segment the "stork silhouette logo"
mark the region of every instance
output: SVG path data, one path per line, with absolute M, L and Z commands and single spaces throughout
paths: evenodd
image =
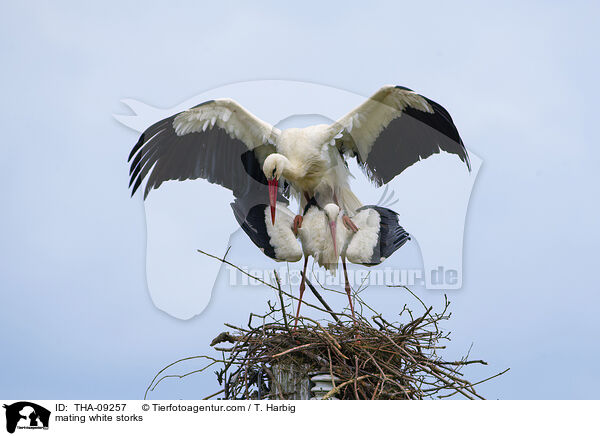
M 300 276 L 302 254 L 318 259 L 318 253 L 307 254 L 300 230 L 303 216 L 323 216 L 328 205 L 331 225 L 317 231 L 338 232 L 337 246 L 331 250 L 343 263 L 348 260 L 348 274 L 328 275 L 327 285 L 344 286 L 344 278 L 355 290 L 364 284 L 365 271 L 369 273 L 369 288 L 403 285 L 446 291 L 463 287 L 463 239 L 468 203 L 482 160 L 464 145 L 449 111 L 431 99 L 402 86 L 383 86 L 369 98 L 329 86 L 287 80 L 261 80 L 230 84 L 203 93 L 166 110 L 131 99 L 121 100 L 134 114 L 113 116 L 121 123 L 138 132 L 137 138 L 123 136 L 123 149 L 129 153 L 130 189 L 143 200 L 146 222 L 146 279 L 154 305 L 176 318 L 188 319 L 203 312 L 214 294 L 248 284 L 248 278 L 207 256 L 198 254 L 198 250 L 221 257 L 227 252 L 227 261 L 270 283 L 275 268 L 284 283 Z M 311 200 L 318 202 L 313 214 L 308 207 Z M 307 270 L 312 274 L 325 271 L 318 267 Z M 453 110 L 457 103 L 443 101 Z M 272 260 L 289 262 L 283 267 Z
M 37 404 L 30 402 L 22 401 L 8 405 L 4 405 L 6 417 L 6 430 L 10 433 L 14 433 L 16 429 L 48 429 L 51 412 L 45 408 Z

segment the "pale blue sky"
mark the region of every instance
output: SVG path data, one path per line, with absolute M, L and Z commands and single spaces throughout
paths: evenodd
M 468 147 L 484 161 L 471 201 L 465 233 L 463 289 L 452 294 L 454 318 L 448 325 L 454 334 L 449 353 L 461 354 L 473 342 L 473 355 L 490 361 L 490 367 L 470 373 L 476 376 L 511 367 L 511 373 L 480 388 L 490 398 L 595 398 L 600 388 L 597 372 L 600 302 L 598 279 L 600 156 L 595 133 L 598 92 L 599 8 L 592 2 L 514 2 L 495 6 L 456 1 L 432 3 L 343 3 L 307 2 L 289 7 L 280 3 L 170 2 L 158 6 L 128 1 L 94 6 L 73 2 L 4 5 L 0 25 L 2 112 L 0 179 L 2 194 L 0 272 L 1 371 L 0 398 L 139 398 L 157 369 L 174 360 L 200 352 L 226 318 L 227 294 L 215 297 L 214 308 L 187 323 L 169 317 L 152 306 L 144 279 L 145 222 L 140 199 L 129 199 L 126 157 L 137 136 L 111 117 L 126 110 L 118 101 L 129 96 L 160 107 L 171 107 L 201 92 L 229 83 L 257 79 L 283 79 L 313 82 L 368 95 L 387 82 L 408 86 L 442 103 L 450 110 Z M 196 398 L 209 389 L 207 380 L 200 377 L 166 383 L 155 394 L 155 398 Z M 442 295 L 434 291 L 422 297 L 436 304 Z

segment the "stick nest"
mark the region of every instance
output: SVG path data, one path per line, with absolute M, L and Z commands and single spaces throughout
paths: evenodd
M 325 398 L 354 399 L 411 399 L 444 398 L 458 394 L 469 399 L 484 399 L 475 391 L 475 386 L 505 373 L 508 369 L 477 382 L 468 381 L 461 371 L 466 365 L 488 365 L 482 360 L 468 360 L 468 355 L 456 361 L 447 361 L 438 354 L 450 336 L 440 329 L 440 323 L 450 318 L 449 303 L 446 297 L 443 309 L 439 313 L 428 307 L 409 289 L 402 286 L 423 308 L 419 314 L 405 305 L 392 323 L 366 304 L 360 297 L 359 292 L 355 293 L 356 321 L 346 312 L 334 312 L 308 279 L 306 284 L 322 305 L 305 304 L 326 314 L 332 321 L 315 320 L 300 316 L 296 331 L 292 323 L 296 320 L 286 311 L 296 297 L 282 290 L 277 273 L 273 283 L 262 283 L 276 291 L 279 300 L 275 305 L 269 300 L 267 313 L 261 315 L 251 314 L 246 327 L 224 324 L 230 331 L 220 333 L 210 344 L 223 355 L 221 359 L 208 356 L 195 356 L 177 361 L 160 371 L 151 383 L 146 393 L 167 377 L 182 377 L 199 372 L 216 365 L 221 368 L 214 372 L 222 389 L 206 398 L 213 398 L 219 395 L 224 399 L 293 399 L 306 398 L 309 394 L 309 378 L 316 374 L 328 375 L 335 380 L 333 389 L 325 394 Z M 163 375 L 165 370 L 179 361 L 198 358 L 207 359 L 211 362 L 203 368 L 181 375 Z M 296 384 L 287 382 L 282 386 L 282 372 L 295 372 Z M 257 280 L 261 280 L 239 270 Z
M 225 342 L 232 343 L 232 347 L 217 349 L 226 353 L 225 367 L 216 374 L 224 388 L 225 398 L 230 399 L 270 398 L 277 399 L 298 398 L 298 392 L 286 392 L 285 387 L 277 386 L 278 377 L 274 375 L 274 368 L 291 367 L 306 374 L 328 374 L 340 381 L 325 397 L 335 396 L 340 399 L 422 399 L 432 397 L 445 397 L 458 394 L 471 399 L 484 398 L 475 391 L 475 384 L 464 379 L 460 369 L 467 365 L 487 363 L 481 360 L 444 361 L 436 351 L 444 347 L 439 343 L 449 337 L 438 328 L 439 321 L 449 318 L 448 310 L 449 304 L 447 300 L 442 313 L 433 313 L 431 306 L 418 318 L 405 306 L 400 316 L 405 315 L 410 319 L 405 323 L 390 323 L 380 315 L 373 315 L 370 320 L 357 314 L 357 322 L 337 314 L 338 322 L 325 324 L 302 316 L 296 332 L 287 322 L 285 307 L 272 307 L 268 314 L 257 318 L 264 322 L 252 327 L 252 315 L 248 328 L 229 326 L 234 332 L 222 332 L 210 345 L 215 346 Z M 268 321 L 277 311 L 281 314 L 282 321 Z

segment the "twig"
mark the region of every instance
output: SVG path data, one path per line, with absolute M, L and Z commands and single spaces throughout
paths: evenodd
M 364 375 L 357 378 L 353 378 L 347 381 L 342 383 L 336 387 L 335 387 L 325 394 L 322 398 L 322 400 L 326 400 L 340 392 L 340 390 L 346 386 L 359 380 L 362 380 L 366 378 L 370 377 L 370 375 Z
M 203 398 L 202 400 L 207 400 L 214 397 L 215 396 L 224 392 L 225 391 L 224 387 L 223 389 L 208 396 Z
M 341 322 L 339 318 L 330 307 L 323 298 L 317 291 L 313 285 L 307 277 L 305 281 L 315 296 L 321 303 L 329 313 L 335 321 L 339 323 Z
M 282 294 L 281 283 L 278 274 L 276 270 L 274 270 L 274 273 L 277 285 L 278 290 L 278 294 L 280 301 L 281 306 L 281 310 L 283 317 L 285 327 L 289 334 L 291 335 L 291 331 L 290 331 L 284 306 L 285 307 Z
M 296 351 L 306 348 L 316 345 L 317 344 L 311 343 L 308 344 L 300 345 L 292 348 L 280 353 L 275 354 L 270 357 L 275 358 L 280 357 L 282 356 L 290 353 Z

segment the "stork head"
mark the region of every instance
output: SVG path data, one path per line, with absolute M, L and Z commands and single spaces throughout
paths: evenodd
M 272 223 L 275 224 L 275 216 L 277 196 L 278 186 L 278 182 L 288 162 L 288 159 L 282 155 L 277 153 L 273 153 L 266 157 L 263 166 L 263 172 L 268 182 L 269 190 L 269 195 L 271 210 Z
M 336 243 L 336 224 L 338 216 L 340 212 L 340 207 L 333 203 L 328 203 L 330 204 L 325 205 L 323 209 L 324 209 L 329 225 L 333 242 L 334 253 L 337 258 L 337 254 L 338 255 Z

